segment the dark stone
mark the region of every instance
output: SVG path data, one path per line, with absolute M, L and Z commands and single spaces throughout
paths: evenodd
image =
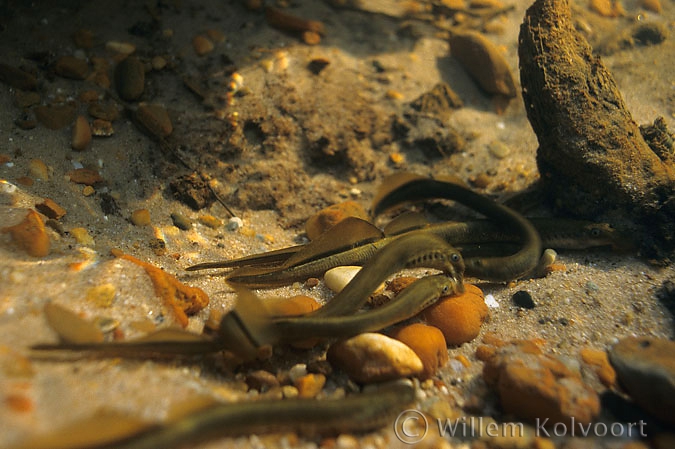
M 533 309 L 535 306 L 532 296 L 526 291 L 522 290 L 517 292 L 512 296 L 512 300 L 514 304 L 518 307 L 529 309 Z

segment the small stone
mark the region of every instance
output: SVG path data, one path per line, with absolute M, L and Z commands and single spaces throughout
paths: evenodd
M 151 221 L 151 217 L 149 211 L 146 209 L 138 209 L 133 211 L 130 218 L 132 223 L 136 226 L 145 226 L 150 225 Z
M 35 205 L 36 209 L 41 213 L 49 218 L 57 220 L 61 218 L 66 214 L 66 210 L 52 200 L 47 197 L 43 202 Z
M 419 279 L 417 277 L 407 276 L 400 276 L 391 280 L 387 285 L 386 289 L 394 294 L 398 294 L 413 283 Z
M 625 15 L 625 11 L 622 4 L 621 4 L 620 0 L 590 0 L 589 6 L 592 11 L 604 17 L 611 17 L 609 18 L 617 17 Z
M 591 367 L 598 377 L 598 378 L 605 387 L 610 388 L 614 387 L 616 383 L 616 373 L 610 363 L 606 352 L 589 348 L 584 348 L 580 351 L 580 355 L 583 362 Z
M 99 119 L 105 120 L 110 122 L 116 120 L 119 116 L 119 111 L 115 105 L 111 103 L 105 103 L 98 101 L 94 101 L 89 104 L 87 112 L 93 117 Z
M 104 180 L 96 170 L 84 168 L 80 168 L 69 171 L 67 174 L 71 182 L 72 182 L 89 186 L 92 186 L 103 182 Z
M 403 343 L 381 334 L 373 333 L 364 333 L 351 338 L 335 343 L 328 349 L 327 358 L 332 365 L 346 372 L 352 380 L 361 383 L 381 382 L 406 377 L 420 375 L 424 370 L 424 364 L 413 350 Z
M 32 74 L 18 68 L 2 63 L 0 63 L 0 81 L 1 81 L 13 87 L 24 90 L 36 90 L 38 85 L 36 77 Z
M 197 210 L 207 207 L 213 203 L 215 198 L 208 184 L 198 175 L 194 173 L 188 175 L 180 176 L 169 184 L 174 194 L 175 198 L 192 208 L 192 209 Z
M 192 227 L 192 223 L 190 219 L 184 215 L 178 212 L 174 212 L 170 214 L 174 226 L 182 230 L 190 230 Z
M 17 184 L 18 184 L 29 187 L 33 185 L 34 184 L 34 180 L 30 177 L 26 176 L 21 176 L 23 177 L 18 177 L 16 180 Z
M 314 311 L 320 308 L 320 304 L 313 298 L 305 295 L 298 295 L 286 298 L 271 299 L 265 302 L 268 309 L 273 315 L 280 316 L 294 316 L 305 315 Z M 317 345 L 320 339 L 316 338 L 306 338 L 308 339 L 291 342 L 291 346 L 301 349 L 309 349 Z
M 343 290 L 346 285 L 358 274 L 362 267 L 358 266 L 340 266 L 328 270 L 324 275 L 324 280 L 327 287 L 332 291 L 338 293 Z
M 123 100 L 130 101 L 137 100 L 143 94 L 145 85 L 145 71 L 144 66 L 138 58 L 131 56 L 122 61 L 116 66 L 114 75 L 116 88 L 119 95 Z
M 211 215 L 199 215 L 198 217 L 198 221 L 202 224 L 210 228 L 215 229 L 220 228 L 223 224 L 222 220 L 218 219 L 218 218 Z
M 48 255 L 50 251 L 50 240 L 41 217 L 36 211 L 29 210 L 26 216 L 20 223 L 8 227 L 0 228 L 0 233 L 9 233 L 13 241 L 28 254 L 33 257 L 44 257 Z
M 43 161 L 39 159 L 32 159 L 29 163 L 29 175 L 37 180 L 46 181 L 49 179 L 49 169 Z
M 302 34 L 302 39 L 305 44 L 310 45 L 317 45 L 321 43 L 321 35 L 318 33 L 314 31 L 304 31 Z
M 106 308 L 112 306 L 116 293 L 116 287 L 112 284 L 108 283 L 88 288 L 86 296 L 86 300 L 99 307 Z
M 60 76 L 71 79 L 82 80 L 86 79 L 89 73 L 89 66 L 87 61 L 73 56 L 61 56 L 56 62 L 54 68 L 55 72 Z
M 114 134 L 114 130 L 111 122 L 106 120 L 99 119 L 95 119 L 92 124 L 91 128 L 93 136 L 100 137 L 109 137 Z
M 290 399 L 298 397 L 299 393 L 298 389 L 294 386 L 290 385 L 285 385 L 281 387 L 283 397 L 287 399 Z
M 45 316 L 49 325 L 58 335 L 63 341 L 71 343 L 84 343 L 103 342 L 104 336 L 98 326 L 82 318 L 77 314 L 55 303 L 50 302 L 45 305 L 44 310 Z
M 494 140 L 488 144 L 488 150 L 491 155 L 498 159 L 504 159 L 510 154 L 511 150 L 508 145 L 498 140 Z
M 448 345 L 455 346 L 471 341 L 479 334 L 482 323 L 486 320 L 489 312 L 484 300 L 482 291 L 477 287 L 470 284 L 465 284 L 465 292 L 459 295 L 442 298 L 420 314 L 427 323 L 438 328 L 442 331 Z
M 73 37 L 73 41 L 76 47 L 87 50 L 93 48 L 93 34 L 91 30 L 83 29 L 79 29 L 74 33 Z
M 299 397 L 304 398 L 315 398 L 323 388 L 327 378 L 322 374 L 316 374 L 310 373 L 295 380 L 294 385 L 298 390 Z
M 453 57 L 457 59 L 469 74 L 483 90 L 489 94 L 498 95 L 508 98 L 516 97 L 517 91 L 515 81 L 509 65 L 501 51 L 488 39 L 480 33 L 473 31 L 454 32 L 450 38 L 451 53 Z
M 532 297 L 529 292 L 522 290 L 513 294 L 512 299 L 513 304 L 517 307 L 528 309 L 532 309 L 536 306 Z
M 448 361 L 448 352 L 446 342 L 442 332 L 438 328 L 420 323 L 414 323 L 397 329 L 392 332 L 390 336 L 402 342 L 415 351 L 422 362 L 424 367 L 422 372 L 419 377 L 422 380 L 428 379 L 435 375 L 439 368 L 442 368 Z
M 295 365 L 288 371 L 288 376 L 291 382 L 295 383 L 297 379 L 306 375 L 308 374 L 306 364 L 300 363 Z
M 217 29 L 208 29 L 205 34 L 211 41 L 217 44 L 225 41 L 225 34 L 221 31 Z
M 226 229 L 231 232 L 235 231 L 243 227 L 243 221 L 241 218 L 237 217 L 231 217 L 228 221 L 227 226 L 226 224 Z
M 38 121 L 47 128 L 52 130 L 56 130 L 64 128 L 70 125 L 74 121 L 76 113 L 75 107 L 70 105 L 43 105 L 41 106 L 36 106 L 33 110 Z
M 609 352 L 609 358 L 617 374 L 619 382 L 637 404 L 665 422 L 675 425 L 675 379 L 675 341 L 650 337 L 626 337 L 613 346 Z
M 517 417 L 532 422 L 539 422 L 547 428 L 551 428 L 560 422 L 568 426 L 575 422 L 582 425 L 588 425 L 598 416 L 600 409 L 600 401 L 596 392 L 583 382 L 579 369 L 553 355 L 542 353 L 537 341 L 526 341 L 507 343 L 498 343 L 504 345 L 492 349 L 491 353 L 483 351 L 483 356 L 486 356 L 483 374 L 485 382 L 497 391 L 504 411 Z M 545 419 L 549 420 L 544 424 Z
M 95 189 L 91 186 L 85 186 L 82 191 L 83 196 L 87 197 L 91 196 L 95 193 Z
M 204 56 L 214 50 L 214 44 L 207 36 L 203 35 L 198 35 L 193 38 L 192 42 L 193 48 L 196 54 L 200 56 Z
M 660 0 L 640 0 L 640 4 L 644 9 L 657 13 L 661 13 L 662 9 L 661 3 Z
M 106 44 L 106 50 L 110 51 L 124 55 L 130 55 L 135 52 L 136 48 L 134 44 L 126 42 L 114 41 L 108 41 Z
M 151 104 L 141 104 L 134 113 L 135 122 L 141 126 L 144 130 L 157 139 L 162 139 L 168 136 L 172 133 L 173 129 L 172 123 L 167 111 L 165 108 L 159 105 Z
M 69 231 L 71 236 L 75 239 L 77 243 L 86 246 L 90 246 L 90 247 L 95 245 L 94 239 L 91 237 L 86 229 L 82 227 L 73 228 Z
M 354 201 L 347 201 L 339 204 L 332 205 L 320 211 L 308 219 L 306 223 L 305 228 L 307 235 L 310 240 L 314 240 L 320 235 L 332 227 L 339 222 L 348 217 L 355 217 L 368 220 L 368 215 L 364 208 L 358 203 Z
M 308 63 L 307 68 L 309 71 L 315 75 L 317 75 L 323 71 L 330 63 L 330 60 L 323 58 L 314 58 Z
M 78 151 L 84 151 L 89 145 L 91 143 L 92 137 L 91 129 L 87 120 L 85 117 L 80 115 L 77 118 L 73 127 L 72 134 L 71 146 L 73 150 Z
M 164 57 L 160 56 L 154 56 L 151 61 L 151 65 L 153 69 L 158 71 L 163 69 L 167 66 L 167 61 Z
M 273 388 L 279 387 L 279 382 L 274 374 L 264 370 L 256 370 L 247 374 L 245 381 L 249 388 L 254 389 L 262 393 L 269 390 Z

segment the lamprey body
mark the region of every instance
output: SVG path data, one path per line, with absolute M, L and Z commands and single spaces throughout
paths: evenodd
M 322 400 L 297 398 L 280 400 L 268 399 L 212 405 L 161 425 L 149 423 L 129 435 L 123 435 L 114 441 L 78 441 L 68 445 L 68 449 L 146 449 L 186 447 L 203 441 L 220 437 L 274 432 L 293 431 L 310 435 L 368 431 L 391 425 L 402 410 L 415 401 L 415 388 L 409 380 L 402 380 L 383 384 L 378 388 L 347 396 L 340 399 L 326 399 Z M 53 443 L 46 434 L 24 443 L 19 449 L 53 449 Z
M 528 273 L 536 267 L 542 254 L 542 243 L 538 232 L 531 222 L 518 213 L 485 197 L 455 183 L 426 178 L 404 173 L 392 176 L 394 187 L 378 195 L 373 205 L 373 214 L 376 216 L 389 209 L 402 203 L 415 202 L 432 199 L 445 199 L 460 202 L 502 225 L 517 235 L 521 243 L 520 249 L 512 255 L 480 258 L 469 258 L 465 259 L 466 275 L 490 281 L 502 282 L 517 279 Z

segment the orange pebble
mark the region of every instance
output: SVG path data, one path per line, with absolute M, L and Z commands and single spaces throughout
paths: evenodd
M 281 298 L 265 301 L 271 313 L 278 316 L 293 316 L 304 315 L 316 310 L 320 307 L 319 303 L 312 297 L 302 295 L 299 295 L 288 298 Z M 301 349 L 308 349 L 314 347 L 320 340 L 316 338 L 309 338 L 291 343 L 291 346 Z
M 36 257 L 43 257 L 49 254 L 50 248 L 50 240 L 45 230 L 44 224 L 39 214 L 33 210 L 30 210 L 23 221 L 13 226 L 1 228 L 0 232 L 5 233 L 9 233 L 14 241 L 31 256 Z
M 397 329 L 392 332 L 391 336 L 410 347 L 419 357 L 424 367 L 422 372 L 419 377 L 423 380 L 430 378 L 442 367 L 448 362 L 448 355 L 446 342 L 442 332 L 438 328 L 420 323 L 414 323 Z
M 610 388 L 616 384 L 616 372 L 610 363 L 606 352 L 589 348 L 585 348 L 580 351 L 580 355 L 584 363 L 590 366 L 594 371 L 603 385 Z
M 309 218 L 306 223 L 305 228 L 307 235 L 310 240 L 314 240 L 320 235 L 341 221 L 348 217 L 355 217 L 367 220 L 368 215 L 364 208 L 358 203 L 353 201 L 345 201 L 345 202 L 329 206 Z
M 488 316 L 488 309 L 483 299 L 482 291 L 473 285 L 466 284 L 464 294 L 443 298 L 439 301 L 422 312 L 422 316 L 428 324 L 437 327 L 442 331 L 448 345 L 458 345 L 473 340 L 479 333 L 482 324 Z

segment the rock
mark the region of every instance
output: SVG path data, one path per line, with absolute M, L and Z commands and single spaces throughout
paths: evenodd
M 132 101 L 139 99 L 144 92 L 145 74 L 144 66 L 138 58 L 131 56 L 122 61 L 116 66 L 114 76 L 116 89 L 119 95 L 123 100 Z
M 114 41 L 108 41 L 105 46 L 107 50 L 124 55 L 129 55 L 135 52 L 136 48 L 134 44 L 126 42 Z
M 661 13 L 662 9 L 662 6 L 660 0 L 640 0 L 639 4 L 644 8 L 647 10 L 658 13 Z
M 581 33 L 576 30 L 567 0 L 536 0 L 527 11 L 519 36 L 519 53 L 521 80 L 528 119 L 538 138 L 537 164 L 548 196 L 562 212 L 573 211 L 575 216 L 593 219 L 606 212 L 629 217 L 639 226 L 636 237 L 641 242 L 643 253 L 649 257 L 667 257 L 675 251 L 675 200 L 675 168 L 661 160 L 645 142 L 618 89 L 616 82 Z
M 514 77 L 509 66 L 500 50 L 488 39 L 480 33 L 472 31 L 454 32 L 450 38 L 451 55 L 457 59 L 469 74 L 485 92 L 495 95 L 499 95 L 509 98 L 515 97 L 517 93 Z
M 288 298 L 268 299 L 265 304 L 273 315 L 282 316 L 292 316 L 305 315 L 318 309 L 320 305 L 314 298 L 303 295 L 298 295 Z M 314 347 L 321 340 L 317 338 L 309 338 L 305 340 L 293 341 L 290 346 L 301 349 L 308 349 Z
M 111 103 L 103 103 L 99 101 L 94 101 L 89 104 L 87 111 L 91 116 L 98 119 L 105 120 L 111 122 L 115 120 L 119 117 L 119 111 L 115 105 Z
M 411 376 L 417 376 L 424 371 L 423 363 L 413 350 L 401 342 L 381 334 L 373 333 L 364 333 L 351 338 L 335 343 L 328 349 L 327 358 L 332 365 L 346 372 L 352 380 L 361 383 L 381 382 Z
M 591 367 L 596 374 L 598 378 L 605 387 L 610 388 L 614 387 L 616 383 L 616 373 L 609 361 L 608 354 L 604 351 L 596 350 L 589 348 L 585 348 L 580 351 L 580 355 L 583 362 Z
M 178 228 L 182 230 L 190 230 L 192 227 L 192 221 L 186 216 L 181 213 L 177 212 L 173 212 L 170 216 L 174 225 Z
M 551 429 L 557 422 L 569 426 L 574 422 L 584 425 L 591 424 L 600 412 L 600 401 L 596 392 L 583 382 L 579 369 L 572 364 L 563 362 L 561 358 L 541 352 L 538 341 L 516 341 L 486 350 L 477 350 L 477 355 L 485 361 L 483 376 L 487 384 L 497 391 L 503 410 L 519 418 Z
M 264 392 L 273 388 L 279 387 L 280 386 L 279 382 L 274 374 L 268 371 L 262 370 L 256 370 L 247 374 L 245 381 L 249 388 L 257 390 L 260 392 Z
M 80 168 L 69 171 L 67 174 L 71 182 L 88 186 L 92 186 L 103 182 L 104 180 L 101 176 L 96 170 L 84 168 Z
M 513 294 L 512 299 L 513 304 L 517 307 L 528 309 L 533 309 L 535 306 L 535 304 L 530 293 L 524 290 L 522 290 Z
M 74 106 L 67 104 L 64 105 L 48 105 L 36 106 L 33 110 L 38 121 L 47 128 L 52 130 L 56 130 L 64 128 L 70 125 L 76 117 L 76 110 Z
M 0 228 L 0 233 L 9 233 L 13 241 L 28 254 L 33 257 L 44 257 L 48 255 L 50 251 L 50 240 L 41 217 L 38 213 L 33 210 L 29 210 L 26 216 L 20 223 L 8 227 Z
M 97 137 L 109 137 L 114 134 L 114 130 L 110 121 L 99 119 L 95 119 L 91 126 L 92 134 Z
M 411 108 L 420 113 L 425 114 L 430 114 L 438 117 L 442 119 L 447 119 L 454 110 L 463 107 L 463 102 L 447 83 L 442 82 L 435 85 L 431 90 L 426 92 L 410 103 Z
M 589 4 L 589 8 L 594 12 L 604 17 L 617 17 L 625 15 L 625 11 L 620 1 L 618 0 L 590 0 Z
M 78 29 L 73 35 L 73 42 L 77 48 L 85 49 L 87 50 L 93 48 L 94 42 L 94 36 L 92 31 L 87 29 Z
M 43 181 L 47 181 L 50 176 L 50 171 L 46 164 L 42 160 L 38 159 L 32 159 L 29 163 L 29 175 L 36 179 Z
M 206 214 L 202 215 L 198 215 L 198 221 L 202 224 L 210 228 L 215 229 L 219 228 L 223 225 L 223 221 L 216 217 L 212 215 Z
M 23 90 L 37 90 L 37 78 L 32 74 L 18 68 L 6 64 L 0 63 L 0 81 L 1 81 L 13 87 Z
M 99 327 L 93 323 L 85 320 L 75 313 L 55 303 L 50 302 L 44 305 L 45 316 L 50 327 L 55 331 L 64 342 L 75 343 L 91 343 L 102 342 L 104 338 L 103 334 Z
M 197 210 L 208 207 L 214 202 L 215 198 L 212 192 L 207 184 L 198 174 L 192 173 L 193 174 L 181 176 L 170 182 L 170 186 L 175 198 L 192 208 L 192 209 Z
M 75 239 L 78 244 L 91 247 L 95 245 L 95 241 L 94 240 L 85 228 L 81 227 L 77 227 L 70 229 L 69 234 Z
M 609 352 L 609 358 L 612 365 L 616 370 L 619 382 L 627 391 L 633 400 L 643 408 L 665 422 L 675 425 L 675 379 L 675 342 L 670 340 L 647 337 L 626 337 L 613 346 Z
M 87 290 L 86 296 L 86 300 L 90 302 L 99 307 L 106 308 L 112 306 L 112 304 L 116 295 L 116 289 L 114 285 L 109 283 L 93 286 Z
M 73 56 L 61 56 L 56 62 L 54 68 L 56 74 L 65 78 L 80 80 L 85 80 L 89 73 L 89 66 L 87 61 Z
M 299 397 L 304 398 L 315 398 L 323 388 L 327 378 L 322 374 L 316 374 L 310 373 L 299 378 L 294 381 L 294 386 L 297 388 Z
M 338 293 L 343 290 L 346 285 L 358 274 L 362 267 L 358 266 L 340 266 L 328 270 L 324 275 L 324 280 L 328 288 L 333 292 Z
M 438 328 L 420 323 L 415 323 L 402 327 L 398 328 L 391 332 L 390 336 L 402 342 L 412 349 L 418 356 L 422 362 L 424 367 L 422 372 L 419 377 L 422 381 L 435 375 L 439 368 L 442 368 L 448 361 L 448 354 L 446 342 L 442 332 Z
M 202 35 L 198 35 L 193 38 L 192 42 L 193 48 L 196 54 L 200 56 L 204 56 L 214 50 L 214 43 L 206 36 Z
M 130 218 L 131 222 L 136 226 L 148 226 L 151 222 L 151 217 L 149 211 L 146 209 L 137 209 L 132 212 Z
M 488 316 L 488 309 L 484 301 L 482 292 L 478 287 L 465 283 L 465 292 L 461 295 L 442 298 L 437 302 L 422 312 L 421 316 L 427 323 L 440 329 L 443 334 L 448 345 L 455 346 L 471 341 L 479 334 L 481 326 Z
M 345 202 L 329 206 L 319 212 L 308 219 L 305 226 L 305 230 L 309 239 L 314 240 L 320 235 L 341 221 L 348 217 L 355 217 L 367 220 L 369 219 L 368 215 L 364 208 L 358 203 L 354 201 L 345 201 Z
M 91 129 L 87 120 L 86 117 L 79 115 L 75 121 L 72 132 L 71 146 L 73 150 L 78 151 L 84 151 L 88 147 L 91 142 L 92 138 L 92 134 Z
M 66 214 L 66 210 L 52 200 L 47 197 L 43 202 L 35 205 L 36 209 L 41 213 L 51 219 L 55 219 L 57 220 L 61 218 Z
M 167 111 L 165 108 L 159 105 L 151 104 L 141 104 L 134 113 L 134 120 L 136 124 L 140 125 L 143 131 L 149 133 L 150 136 L 156 139 L 160 140 L 168 136 L 172 133 L 173 129 L 172 123 Z

